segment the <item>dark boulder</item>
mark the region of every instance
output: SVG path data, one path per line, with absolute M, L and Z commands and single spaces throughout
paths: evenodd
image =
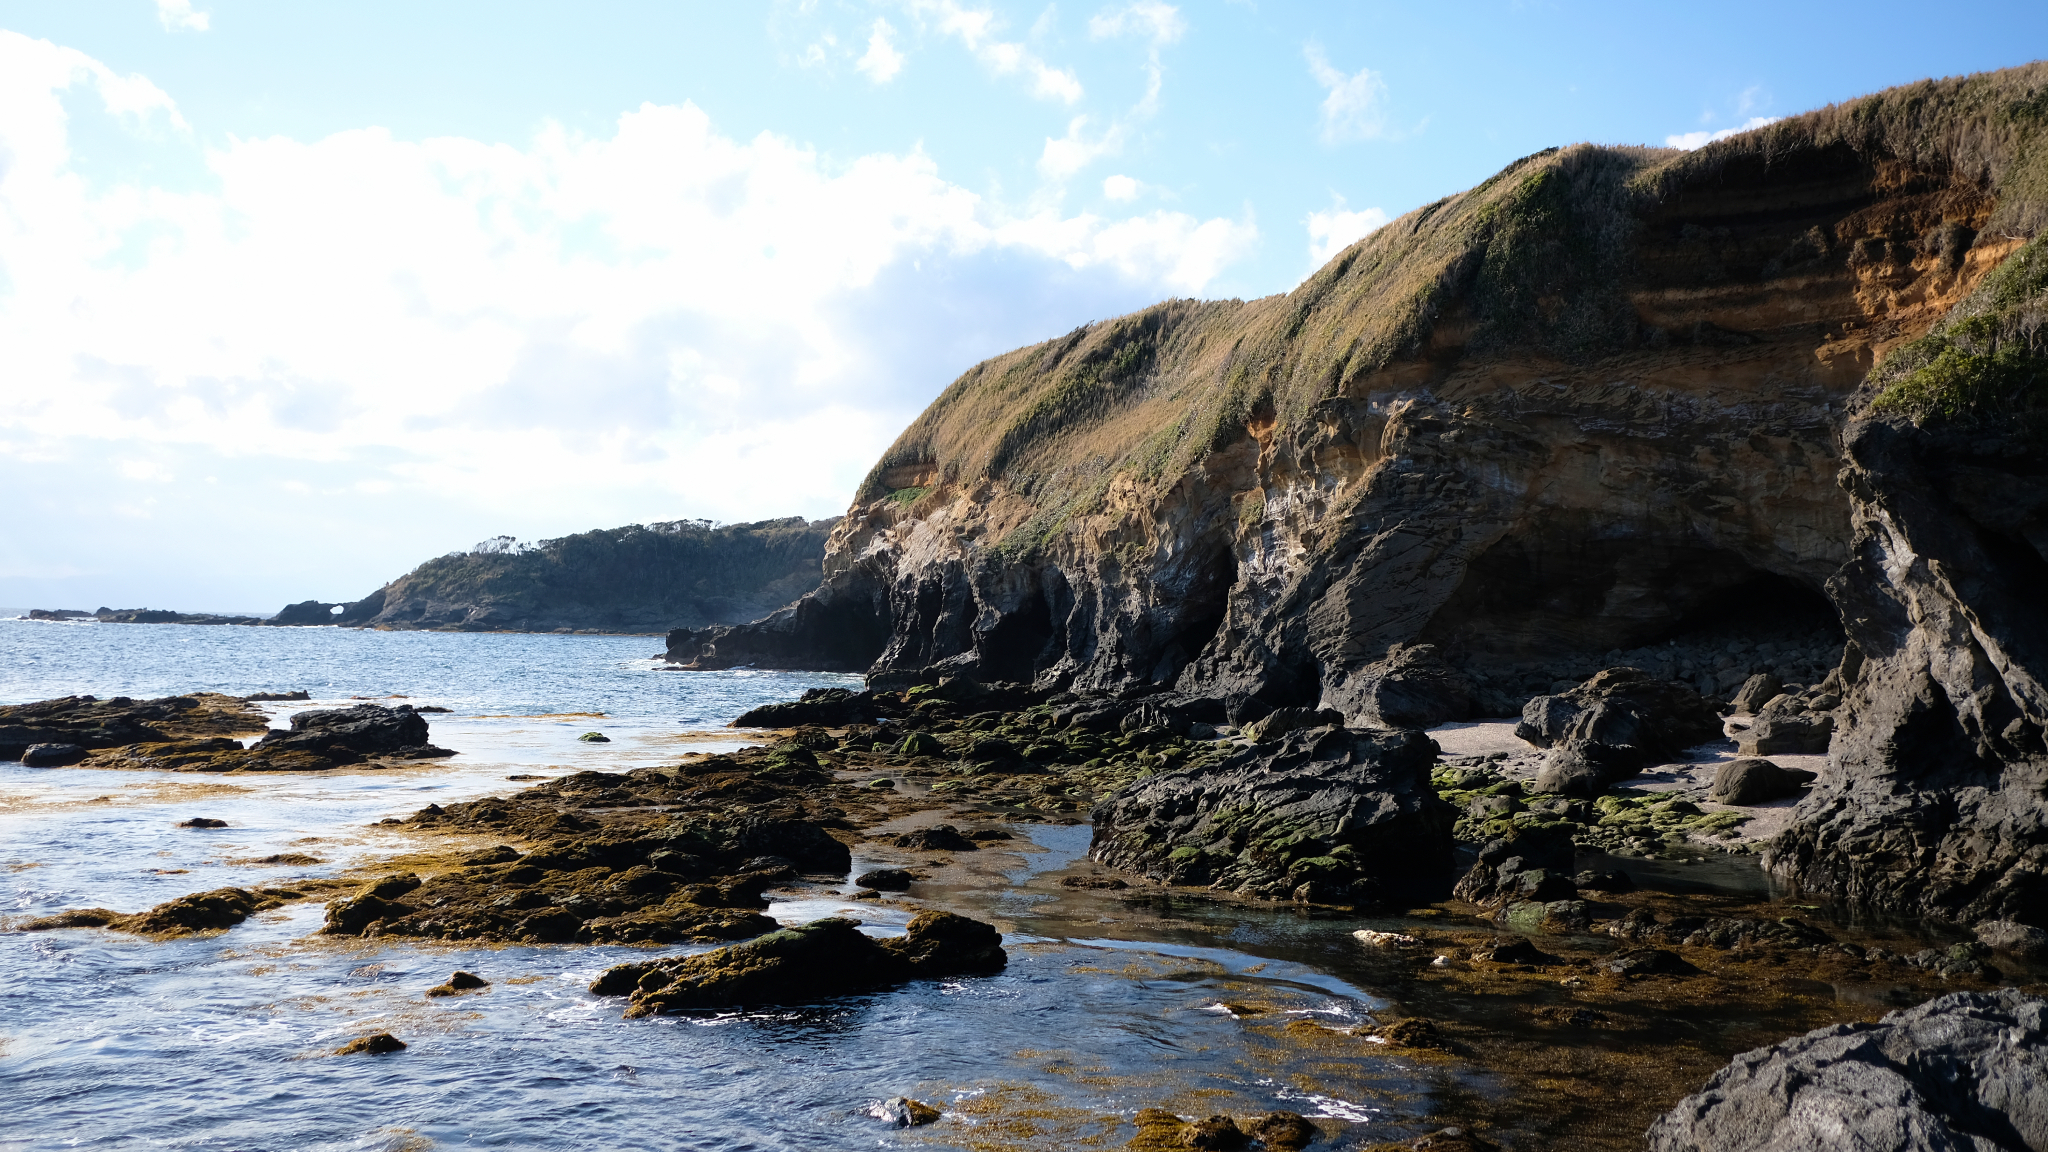
M 1566 693 L 1529 700 L 1515 735 L 1549 752 L 1534 789 L 1568 795 L 1592 795 L 1650 765 L 1674 759 L 1693 746 L 1719 737 L 1722 729 L 1713 705 L 1684 684 L 1660 679 L 1638 668 L 1608 668 Z
M 1723 764 L 1717 770 L 1709 795 L 1709 800 L 1730 805 L 1752 805 L 1797 795 L 1818 776 L 1807 770 L 1786 768 L 1764 759 L 1744 758 Z
M 25 767 L 59 767 L 77 764 L 89 755 L 89 750 L 76 744 L 64 743 L 42 743 L 30 745 L 24 750 L 19 760 Z
M 2048 1001 L 2009 988 L 1996 993 L 1956 992 L 1868 1023 L 1839 1024 L 1740 1055 L 1652 1125 L 1647 1135 L 1651 1152 L 1861 1152 L 1868 1149 L 1923 1149 L 1953 1152 L 2048 1150 Z
M 1338 675 L 1323 691 L 1321 707 L 1337 709 L 1351 726 L 1426 729 L 1451 721 L 1468 719 L 1472 714 L 1475 689 L 1469 678 L 1444 663 L 1433 644 L 1396 645 L 1388 649 L 1385 658 Z
M 372 756 L 424 758 L 454 755 L 452 751 L 429 745 L 429 724 L 408 705 L 389 708 L 375 704 L 360 704 L 348 708 L 315 710 L 292 715 L 288 731 L 271 731 L 254 747 L 275 752 L 297 751 L 315 754 L 341 764 Z
M 1743 756 L 1756 757 L 1778 754 L 1823 754 L 1829 750 L 1834 729 L 1833 717 L 1826 712 L 1813 709 L 1802 698 L 1781 694 L 1770 701 L 1760 710 L 1749 728 L 1738 736 L 1738 747 Z
M 1783 692 L 1783 684 L 1776 674 L 1766 671 L 1748 677 L 1733 696 L 1730 702 L 1734 712 L 1738 714 L 1751 715 L 1756 713 L 1768 702 Z
M 850 870 L 852 862 L 850 849 L 817 825 L 804 820 L 755 818 L 742 821 L 739 825 L 736 843 L 738 854 L 747 857 L 779 856 L 803 872 L 843 875 Z
M 366 1054 L 377 1055 L 393 1053 L 405 1050 L 408 1046 L 388 1033 L 378 1033 L 355 1039 L 334 1050 L 334 1055 L 345 1055 Z
M 906 980 L 998 971 L 1007 963 L 998 932 L 986 924 L 949 913 L 928 911 L 917 915 L 901 938 L 880 941 L 863 934 L 855 921 L 834 917 L 779 931 L 748 942 L 695 956 L 616 965 L 591 984 L 591 992 L 600 995 L 632 995 L 626 1017 L 777 1003 L 795 1003 L 871 990 Z
M 1571 834 L 1557 830 L 1531 827 L 1520 830 L 1510 837 L 1491 840 L 1481 848 L 1478 861 L 1454 889 L 1455 897 L 1483 907 L 1496 908 L 1511 901 L 1543 903 L 1573 899 L 1577 894 L 1573 868 L 1575 849 Z
M 1441 893 L 1451 880 L 1453 809 L 1438 798 L 1428 776 L 1438 747 L 1419 731 L 1364 731 L 1325 727 L 1291 732 L 1276 743 L 1246 749 L 1217 764 L 1171 771 L 1139 779 L 1113 795 L 1095 811 L 1092 856 L 1099 862 L 1168 883 L 1217 887 L 1267 898 L 1364 903 Z
M 815 725 L 827 728 L 837 728 L 856 723 L 873 723 L 886 714 L 878 705 L 875 694 L 870 692 L 855 692 L 845 689 L 809 689 L 797 701 L 763 705 L 741 714 L 730 726 L 760 728 L 791 728 L 803 725 Z
M 893 837 L 894 846 L 924 851 L 974 851 L 980 849 L 980 845 L 960 833 L 955 826 L 948 824 L 913 830 Z
M 1658 975 L 1680 977 L 1702 974 L 1700 970 L 1675 953 L 1667 950 L 1646 947 L 1624 950 L 1603 960 L 1600 966 L 1609 973 L 1624 976 L 1647 976 Z
M 882 891 L 905 891 L 919 878 L 908 870 L 899 868 L 882 868 L 868 871 L 855 878 L 854 883 L 862 887 Z

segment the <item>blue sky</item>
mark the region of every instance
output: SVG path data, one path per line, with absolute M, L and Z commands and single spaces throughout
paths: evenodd
M 1381 221 L 1479 181 L 1520 155 L 1574 141 L 1681 145 L 1900 82 L 2023 63 L 2048 47 L 2048 6 L 1856 4 L 1029 4 L 894 0 L 767 4 L 259 3 L 230 0 L 0 1 L 0 469 L 14 527 L 0 541 L 0 605 L 273 609 L 289 598 L 355 598 L 424 558 L 501 532 L 531 538 L 649 519 L 836 515 L 878 451 L 944 385 L 978 358 L 1169 296 L 1250 297 L 1288 290 L 1325 257 Z

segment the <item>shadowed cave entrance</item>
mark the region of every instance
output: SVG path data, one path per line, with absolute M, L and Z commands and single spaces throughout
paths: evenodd
M 1512 716 L 1530 696 L 1559 691 L 1605 667 L 1626 664 L 1689 683 L 1704 694 L 1723 699 L 1753 670 L 1771 670 L 1788 682 L 1812 682 L 1838 661 L 1844 636 L 1837 612 L 1823 593 L 1802 579 L 1758 568 L 1737 553 L 1724 549 L 1650 541 L 1545 537 L 1504 539 L 1477 558 L 1421 635 L 1480 681 L 1483 714 Z

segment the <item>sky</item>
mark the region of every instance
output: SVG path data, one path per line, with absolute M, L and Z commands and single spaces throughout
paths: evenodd
M 0 0 L 0 606 L 273 612 L 288 600 L 356 600 L 425 559 L 502 534 L 529 540 L 630 523 L 837 516 L 886 444 L 949 382 L 980 359 L 1171 297 L 1250 298 L 1287 291 L 1333 254 L 1389 219 L 1476 183 L 1525 154 L 1578 141 L 1682 147 L 1908 80 L 2016 65 L 2048 52 L 2048 5 L 1839 3 L 1002 3 L 973 0 L 815 0 L 758 4 L 328 0 Z

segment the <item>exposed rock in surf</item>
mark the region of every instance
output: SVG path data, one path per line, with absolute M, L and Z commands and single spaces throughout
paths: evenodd
M 407 1049 L 408 1045 L 387 1033 L 377 1033 L 352 1040 L 334 1050 L 333 1055 L 346 1055 L 365 1054 L 378 1055 L 394 1053 Z
M 592 982 L 591 991 L 599 995 L 632 995 L 627 1017 L 774 1003 L 792 1003 L 860 992 L 913 979 L 997 971 L 1007 962 L 997 931 L 988 925 L 950 913 L 926 911 L 912 920 L 904 937 L 879 941 L 860 932 L 855 921 L 835 917 L 775 932 L 749 942 L 690 957 L 617 965 Z

